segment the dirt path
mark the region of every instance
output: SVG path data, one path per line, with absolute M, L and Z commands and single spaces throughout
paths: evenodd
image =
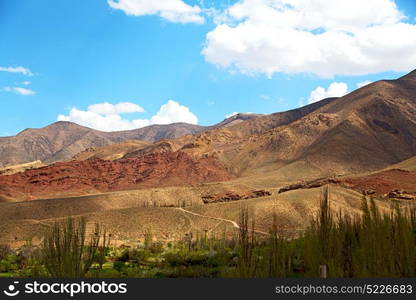
M 211 219 L 216 220 L 227 222 L 232 224 L 234 228 L 239 229 L 240 229 L 240 227 L 236 222 L 232 220 L 215 217 L 204 215 L 180 208 L 174 208 L 186 213 L 187 213 L 195 216 L 207 218 Z M 254 230 L 254 232 L 260 234 L 264 235 L 268 235 L 270 234 L 262 231 Z

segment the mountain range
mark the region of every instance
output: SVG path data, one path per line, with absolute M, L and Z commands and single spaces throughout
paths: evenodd
M 167 125 L 152 125 L 147 127 L 126 131 L 104 132 L 81 126 L 71 122 L 60 121 L 39 129 L 26 129 L 14 136 L 8 137 L 0 137 L 0 167 L 4 167 L 14 165 L 27 163 L 38 160 L 47 163 L 66 160 L 71 158 L 80 152 L 90 148 L 101 147 L 129 140 L 137 140 L 151 142 L 155 142 L 164 139 L 170 139 L 185 135 L 194 134 L 221 127 L 225 127 L 259 116 L 255 114 L 237 114 L 213 126 L 201 126 L 183 123 L 175 123 Z
M 256 228 L 266 232 L 271 225 L 272 215 L 276 214 L 279 228 L 295 231 L 308 225 L 308 219 L 318 209 L 323 185 L 331 184 L 331 204 L 334 209 L 355 212 L 359 211 L 363 195 L 373 195 L 379 198 L 378 204 L 388 211 L 389 199 L 408 202 L 416 198 L 416 70 L 396 80 L 382 80 L 365 86 L 339 98 L 329 98 L 293 110 L 265 115 L 237 114 L 213 126 L 201 126 L 185 124 L 158 125 L 124 132 L 101 132 L 68 122 L 58 122 L 40 129 L 27 129 L 15 136 L 0 138 L 0 161 L 4 168 L 0 172 L 0 221 L 6 242 L 26 239 L 38 235 L 44 224 L 68 216 L 85 216 L 89 221 L 105 223 L 117 239 L 123 241 L 143 235 L 143 228 L 151 225 L 157 237 L 164 239 L 178 239 L 190 231 L 218 230 L 219 220 L 238 221 L 240 210 L 243 204 L 255 210 Z
M 195 156 L 213 156 L 219 159 L 234 175 L 239 176 L 269 172 L 279 172 L 281 177 L 292 180 L 304 176 L 323 176 L 356 173 L 380 169 L 409 158 L 416 154 L 416 71 L 396 80 L 382 80 L 363 87 L 343 97 L 325 99 L 307 106 L 285 112 L 272 114 L 250 119 L 228 127 L 219 127 L 192 135 L 183 136 L 175 139 L 159 141 L 143 147 L 132 148 L 122 155 L 127 158 L 156 152 L 183 151 Z

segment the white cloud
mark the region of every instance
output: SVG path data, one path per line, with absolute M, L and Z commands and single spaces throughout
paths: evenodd
M 357 83 L 357 88 L 360 88 L 367 85 L 372 83 L 372 81 L 367 80 L 362 82 Z
M 27 76 L 33 76 L 33 74 L 30 70 L 30 69 L 20 66 L 16 67 L 1 67 L 0 65 L 0 71 L 8 72 L 13 73 L 20 73 Z
M 108 4 L 114 9 L 119 9 L 123 11 L 128 15 L 138 16 L 151 15 L 157 15 L 171 22 L 180 23 L 204 23 L 204 19 L 201 15 L 202 10 L 198 5 L 192 6 L 187 4 L 181 0 L 108 0 Z
M 11 87 L 7 86 L 2 89 L 7 92 L 13 92 L 22 95 L 26 96 L 30 95 L 34 95 L 36 93 L 33 90 L 20 87 Z
M 30 85 L 31 83 L 31 81 L 24 81 L 19 84 L 23 85 Z
M 206 60 L 220 67 L 251 75 L 264 74 L 270 77 L 277 72 L 292 74 L 301 73 L 309 73 L 324 77 L 331 77 L 335 75 L 356 75 L 389 71 L 408 71 L 416 66 L 416 24 L 404 23 L 405 17 L 400 11 L 393 0 L 279 0 L 240 0 L 225 11 L 227 18 L 206 36 L 205 46 L 202 52 Z
M 14 87 L 13 90 L 17 93 L 23 95 L 33 95 L 36 93 L 33 90 L 25 88 L 19 87 Z
M 135 129 L 155 124 L 167 124 L 179 122 L 183 122 L 193 124 L 197 124 L 199 119 L 186 107 L 173 100 L 169 100 L 166 104 L 162 105 L 157 113 L 149 119 L 137 119 L 133 120 L 123 119 L 121 114 L 137 112 L 144 112 L 143 108 L 133 103 L 125 102 L 113 105 L 109 103 L 102 103 L 90 105 L 86 111 L 80 110 L 76 108 L 72 108 L 67 116 L 65 115 L 59 115 L 57 118 L 58 121 L 70 121 L 85 126 L 99 130 L 106 131 L 114 131 Z
M 107 102 L 96 104 L 88 106 L 88 111 L 90 111 L 99 114 L 105 115 L 120 114 L 129 113 L 144 112 L 144 109 L 140 106 L 134 103 L 129 102 L 125 102 L 119 103 L 114 105 Z
M 340 82 L 334 82 L 329 85 L 328 89 L 322 88 L 324 87 L 319 86 L 311 92 L 309 97 L 308 100 L 308 104 L 310 104 L 321 100 L 326 98 L 333 97 L 339 97 L 343 96 L 348 93 L 348 87 L 346 83 Z
M 234 112 L 226 115 L 225 116 L 226 119 L 234 116 L 238 114 L 238 112 Z
M 179 103 L 172 100 L 169 100 L 167 103 L 161 106 L 157 114 L 150 119 L 151 124 L 168 124 L 178 122 L 183 122 L 193 124 L 197 124 L 198 120 L 196 116 L 186 107 L 179 104 Z

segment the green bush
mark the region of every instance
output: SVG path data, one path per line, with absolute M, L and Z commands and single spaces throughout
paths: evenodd
M 0 247 L 0 260 L 4 259 L 4 258 L 12 252 L 11 249 L 9 245 L 1 244 Z
M 208 258 L 208 253 L 205 251 L 189 251 L 185 249 L 181 249 L 181 250 L 172 251 L 165 254 L 164 257 L 165 260 L 169 265 L 173 267 L 178 266 L 183 266 L 202 265 L 206 264 L 209 257 Z
M 6 253 L 0 261 L 0 273 L 28 277 L 44 276 L 65 277 L 174 277 L 193 278 L 204 277 L 208 278 L 221 277 L 318 277 L 322 266 L 326 267 L 328 277 L 416 277 L 416 206 L 393 204 L 389 213 L 381 213 L 378 208 L 374 199 L 362 199 L 361 215 L 351 215 L 331 210 L 329 189 L 325 188 L 318 213 L 309 226 L 299 237 L 288 239 L 280 234 L 275 215 L 268 236 L 255 234 L 254 224 L 247 209 L 241 211 L 239 235 L 232 239 L 208 237 L 206 233 L 187 243 L 180 242 L 165 244 L 153 241 L 150 231 L 144 244 L 131 249 L 108 247 L 108 243 L 99 241 L 103 234 L 100 228 L 96 227 L 95 234 L 88 240 L 85 229 L 85 221 L 68 220 L 66 224 L 56 224 L 45 238 L 39 256 L 35 252 L 25 251 L 31 255 L 21 255 L 24 251 L 14 253 L 6 247 Z M 100 266 L 92 266 L 92 262 L 97 262 Z
M 126 262 L 124 261 L 116 261 L 113 263 L 113 267 L 116 271 L 120 272 L 124 272 L 123 271 L 126 267 Z
M 0 273 L 5 273 L 17 271 L 19 268 L 18 257 L 14 254 L 9 254 L 3 258 L 0 262 Z

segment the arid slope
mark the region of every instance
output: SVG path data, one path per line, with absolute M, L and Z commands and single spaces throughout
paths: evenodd
M 304 173 L 322 176 L 359 173 L 381 169 L 409 158 L 416 154 L 416 73 L 414 72 L 397 80 L 381 81 L 366 86 L 340 98 L 327 99 L 301 109 L 261 117 L 226 128 L 221 128 L 195 135 L 171 140 L 169 146 L 174 151 L 180 149 L 194 155 L 215 155 L 238 176 L 244 176 L 280 170 L 285 173 L 288 180 L 300 179 Z M 151 151 L 158 149 L 157 144 L 147 148 Z M 148 153 L 146 148 L 134 154 Z

